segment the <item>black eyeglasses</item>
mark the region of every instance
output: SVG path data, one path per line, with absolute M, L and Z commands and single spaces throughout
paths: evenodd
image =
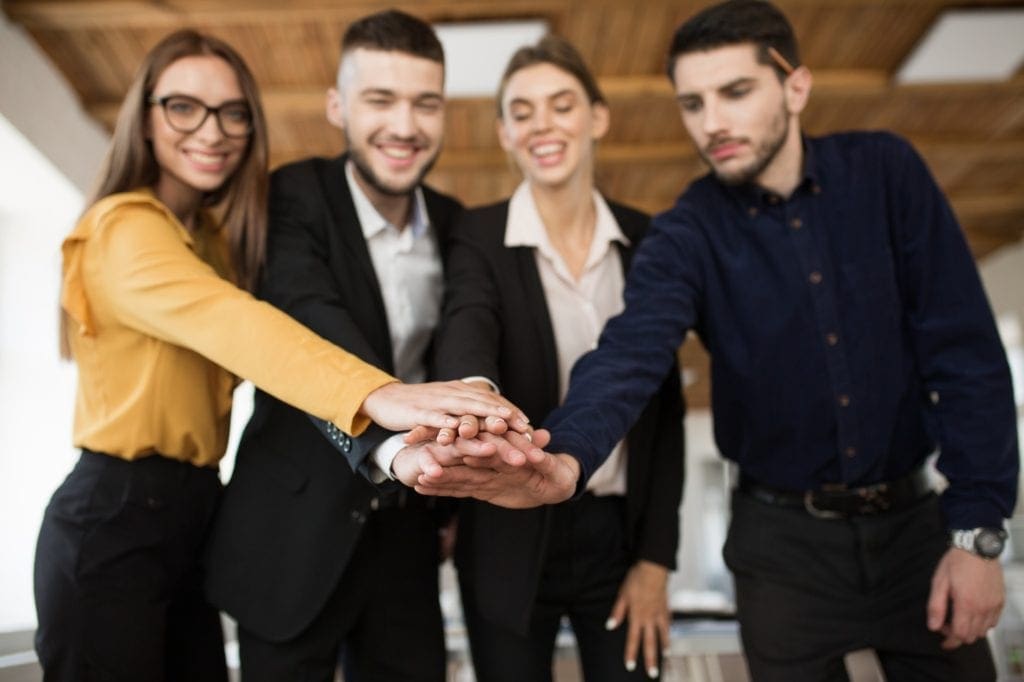
M 177 132 L 192 133 L 199 129 L 205 122 L 211 113 L 215 116 L 219 129 L 226 137 L 237 138 L 247 137 L 253 130 L 252 114 L 248 104 L 243 101 L 229 101 L 217 107 L 210 107 L 198 99 L 185 95 L 174 94 L 161 97 L 150 95 L 147 101 L 162 108 L 168 125 Z

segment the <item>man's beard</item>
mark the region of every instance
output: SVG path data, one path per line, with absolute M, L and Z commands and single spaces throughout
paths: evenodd
M 774 120 L 766 138 L 755 148 L 755 158 L 745 167 L 726 173 L 721 171 L 713 164 L 709 155 L 706 151 L 702 151 L 701 155 L 710 166 L 719 180 L 728 185 L 741 185 L 755 180 L 770 165 L 786 142 L 789 130 L 787 110 L 783 107 L 779 114 Z M 716 141 L 711 144 L 720 143 Z
M 395 197 L 408 195 L 418 186 L 433 167 L 439 155 L 439 149 L 421 169 L 419 173 L 407 186 L 398 188 L 388 186 L 375 174 L 370 165 L 359 151 L 355 149 L 346 130 L 344 136 L 350 160 L 365 182 L 376 191 L 382 194 Z

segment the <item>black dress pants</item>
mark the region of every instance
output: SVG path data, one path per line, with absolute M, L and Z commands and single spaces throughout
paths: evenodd
M 439 543 L 437 518 L 433 511 L 425 508 L 422 498 L 410 496 L 412 507 L 380 509 L 371 513 L 336 589 L 312 624 L 296 638 L 283 642 L 268 641 L 239 625 L 238 638 L 243 682 L 333 682 L 340 656 L 346 682 L 444 682 L 446 669 L 446 655 L 438 586 Z
M 546 553 L 538 590 L 531 612 L 529 633 L 524 635 L 484 617 L 478 611 L 473 598 L 472 579 L 460 571 L 460 580 L 466 583 L 461 591 L 474 668 L 478 682 L 548 682 L 552 680 L 553 653 L 562 616 L 568 617 L 576 639 L 585 682 L 610 682 L 648 680 L 642 650 L 638 651 L 636 670 L 628 672 L 623 664 L 628 623 L 621 623 L 614 631 L 607 631 L 605 626 L 623 580 L 631 564 L 625 536 L 625 499 L 619 496 L 597 497 L 587 494 L 578 500 L 557 505 L 552 510 Z
M 758 682 L 821 682 L 848 679 L 842 659 L 846 653 L 863 648 L 875 648 L 888 681 L 944 680 L 960 682 L 995 680 L 995 669 L 986 640 L 949 651 L 941 650 L 942 636 L 926 629 L 926 608 L 933 571 L 948 547 L 948 536 L 936 497 L 931 495 L 906 510 L 840 520 L 817 519 L 801 509 L 773 507 L 736 490 L 732 499 L 732 520 L 724 550 L 725 561 L 734 574 L 741 636 L 752 679 Z
M 39 625 L 36 635 L 36 648 L 46 682 L 224 682 L 227 678 L 219 613 L 203 599 L 200 552 L 222 488 L 216 472 L 155 455 L 133 462 L 84 450 L 77 464 L 52 497 L 44 516 L 35 557 L 35 598 Z

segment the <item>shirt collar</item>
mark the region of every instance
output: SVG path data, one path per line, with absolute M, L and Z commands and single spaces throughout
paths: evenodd
M 353 163 L 350 159 L 345 165 L 345 174 L 347 183 L 364 237 L 370 239 L 382 231 L 390 227 L 398 230 L 398 226 L 391 225 L 379 212 L 373 205 L 354 177 Z M 414 239 L 418 238 L 428 230 L 430 223 L 421 187 L 417 186 L 413 192 L 413 203 L 408 225 Z
M 506 247 L 524 246 L 537 248 L 548 256 L 554 251 L 552 247 L 529 186 L 529 182 L 524 181 L 518 187 L 510 199 L 504 243 Z M 629 247 L 630 241 L 622 232 L 605 200 L 597 191 L 592 190 L 596 213 L 596 221 L 593 245 L 591 251 L 592 256 L 598 246 L 601 256 L 613 241 Z
M 793 195 L 803 192 L 810 192 L 816 194 L 821 193 L 821 175 L 815 154 L 813 140 L 801 134 L 803 154 L 802 169 L 802 178 Z M 784 199 L 778 195 L 753 183 L 745 183 L 741 185 L 729 185 L 719 182 L 730 194 L 745 206 L 758 207 L 782 203 Z

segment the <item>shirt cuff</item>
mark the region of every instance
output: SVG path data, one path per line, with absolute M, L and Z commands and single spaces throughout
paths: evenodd
M 484 376 L 469 376 L 461 379 L 461 381 L 468 384 L 476 381 L 483 382 L 489 385 L 492 391 L 500 394 L 501 392 L 496 383 L 490 379 Z
M 375 469 L 371 466 L 371 480 L 375 483 L 380 483 L 386 480 L 396 480 L 392 473 L 391 466 L 399 451 L 403 449 L 406 445 L 404 441 L 404 432 L 391 436 L 374 449 L 370 455 L 372 462 L 376 465 Z

